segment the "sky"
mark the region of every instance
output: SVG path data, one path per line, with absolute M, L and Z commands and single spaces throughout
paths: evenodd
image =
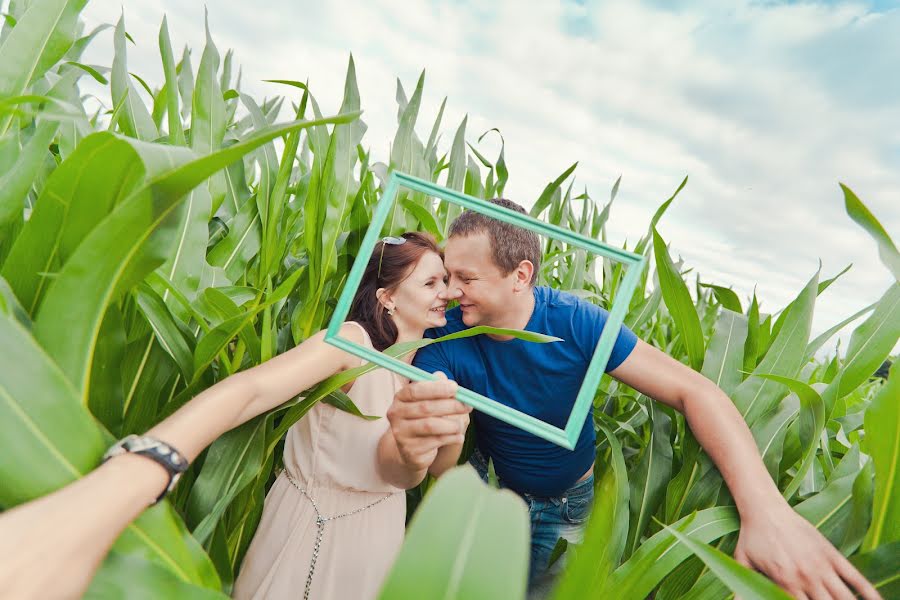
M 363 143 L 377 160 L 386 161 L 397 123 L 396 79 L 410 92 L 424 68 L 425 90 L 417 130 L 426 139 L 443 97 L 448 97 L 440 149 L 446 150 L 461 119 L 468 115 L 467 139 L 492 160 L 499 150 L 499 137 L 492 134 L 476 145 L 479 135 L 495 126 L 503 135 L 510 178 L 504 196 L 530 207 L 546 185 L 577 160 L 575 191 L 587 190 L 595 200 L 605 203 L 615 179 L 623 177 L 608 223 L 608 242 L 633 245 L 644 234 L 654 212 L 688 175 L 690 181 L 657 226 L 661 235 L 702 281 L 733 287 L 745 307 L 755 287 L 764 312 L 776 312 L 796 296 L 822 262 L 822 278 L 833 276 L 852 262 L 853 268 L 818 298 L 813 325 L 813 337 L 878 299 L 893 281 L 870 237 L 846 216 L 838 181 L 851 187 L 899 243 L 900 237 L 900 2 L 612 1 L 520 2 L 370 0 L 355 2 L 218 0 L 207 4 L 210 30 L 222 56 L 230 47 L 243 70 L 242 89 L 257 97 L 285 94 L 286 89 L 263 79 L 307 80 L 325 115 L 338 112 L 349 55 L 353 53 L 367 128 Z M 195 70 L 204 44 L 204 4 L 194 1 L 92 0 L 82 14 L 88 27 L 117 20 L 122 10 L 135 45 L 129 45 L 129 68 L 157 88 L 163 81 L 156 36 L 165 13 L 175 49 L 189 44 Z M 97 36 L 83 61 L 111 67 L 112 31 Z M 839 336 L 846 348 L 852 325 Z

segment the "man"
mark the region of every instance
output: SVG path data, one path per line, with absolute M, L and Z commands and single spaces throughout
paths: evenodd
M 419 351 L 413 364 L 426 371 L 443 373 L 465 387 L 561 427 L 565 423 L 608 315 L 605 311 L 574 296 L 535 285 L 541 254 L 539 237 L 533 233 L 468 210 L 451 225 L 445 250 L 445 266 L 449 274 L 448 297 L 459 301 L 459 307 L 447 312 L 447 326 L 430 333 L 435 337 L 477 325 L 531 330 L 563 338 L 564 342 L 541 344 L 481 336 L 432 345 Z M 704 376 L 640 340 L 623 325 L 606 368 L 610 375 L 640 392 L 683 413 L 693 433 L 719 469 L 735 501 L 742 522 L 735 558 L 744 565 L 763 572 L 796 597 L 812 599 L 852 598 L 851 587 L 870 600 L 881 598 L 868 581 L 811 525 L 791 509 L 767 473 L 749 429 L 727 395 Z M 593 497 L 594 431 L 589 417 L 573 452 L 566 450 L 479 412 L 473 412 L 477 449 L 469 462 L 484 476 L 487 459 L 493 460 L 500 484 L 520 494 L 529 506 L 532 522 L 532 546 L 529 583 L 530 593 L 540 595 L 548 590 L 554 574 L 546 572 L 550 553 L 559 536 L 579 542 Z M 458 456 L 436 453 L 424 440 L 462 426 L 461 409 L 447 402 L 456 393 L 453 381 L 413 382 L 399 391 L 388 414 L 402 457 L 411 464 L 429 463 L 434 474 L 454 465 Z M 523 207 L 501 198 L 492 203 L 524 213 Z

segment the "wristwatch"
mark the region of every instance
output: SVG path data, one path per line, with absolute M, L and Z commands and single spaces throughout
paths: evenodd
M 151 437 L 132 434 L 117 442 L 107 450 L 103 457 L 103 463 L 113 457 L 128 453 L 142 455 L 160 464 L 169 474 L 169 483 L 152 504 L 154 505 L 164 498 L 174 487 L 182 474 L 189 466 L 188 462 L 178 450 L 166 443 Z

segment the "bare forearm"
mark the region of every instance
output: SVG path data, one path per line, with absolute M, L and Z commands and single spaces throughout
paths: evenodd
M 162 467 L 147 458 L 126 454 L 113 458 L 84 477 L 57 491 L 0 515 L 0 591 L 0 596 L 13 598 L 34 597 L 79 598 L 87 587 L 95 571 L 120 533 L 159 495 L 168 481 L 168 475 Z
M 756 511 L 784 503 L 780 494 L 765 467 L 751 433 L 744 420 L 729 398 L 717 387 L 711 383 L 701 391 L 683 399 L 683 405 L 685 417 L 695 437 L 719 469 L 734 499 L 740 513 L 744 519 Z
M 377 455 L 378 467 L 383 478 L 393 485 L 402 489 L 410 489 L 423 481 L 428 471 L 427 468 L 418 469 L 407 465 L 400 454 L 393 434 L 390 429 L 383 434 L 378 444 Z
M 170 444 L 180 451 L 189 461 L 193 461 L 202 450 L 224 433 L 263 412 L 262 407 L 257 408 L 253 401 L 255 397 L 255 386 L 252 377 L 245 373 L 238 373 L 206 389 L 170 416 L 151 429 L 147 434 Z

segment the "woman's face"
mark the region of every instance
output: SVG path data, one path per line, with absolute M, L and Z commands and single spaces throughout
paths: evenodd
M 429 251 L 422 256 L 408 277 L 400 283 L 394 291 L 383 298 L 385 305 L 394 308 L 393 319 L 398 326 L 418 330 L 446 326 L 445 312 L 447 304 L 447 275 L 442 261 L 439 255 Z

